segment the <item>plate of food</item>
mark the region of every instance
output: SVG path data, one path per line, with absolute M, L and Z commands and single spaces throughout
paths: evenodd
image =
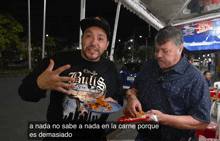
M 89 111 L 97 113 L 106 114 L 114 113 L 120 111 L 122 107 L 118 103 L 112 102 L 111 101 L 107 102 L 103 100 L 104 98 L 103 96 L 99 98 L 98 99 L 85 102 L 83 105 L 85 108 L 86 109 Z
M 135 117 L 125 116 L 121 116 L 123 117 L 118 118 L 118 121 L 122 123 L 130 123 L 137 122 L 146 121 L 144 120 L 149 119 L 152 114 L 146 114 L 142 111 L 140 111 L 136 113 Z

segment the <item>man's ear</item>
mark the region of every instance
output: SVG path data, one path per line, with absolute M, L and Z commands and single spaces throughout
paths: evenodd
M 179 53 L 181 54 L 183 50 L 184 47 L 182 43 L 179 48 Z
M 107 41 L 105 50 L 107 50 L 107 49 L 109 45 L 109 41 Z

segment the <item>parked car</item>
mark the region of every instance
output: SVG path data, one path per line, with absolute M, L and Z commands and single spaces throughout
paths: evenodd
M 137 75 L 137 74 L 140 70 L 143 64 L 139 63 L 128 62 L 130 63 L 125 63 L 120 70 L 120 74 L 122 75 L 123 81 L 123 89 L 126 90 L 130 88 L 130 87 L 133 83 Z
M 198 59 L 193 59 L 193 65 L 199 69 L 200 69 L 200 60 Z

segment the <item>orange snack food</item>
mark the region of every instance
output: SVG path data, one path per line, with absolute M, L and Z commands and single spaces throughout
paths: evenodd
M 141 116 L 145 114 L 142 110 L 139 110 L 136 114 L 135 116 L 136 118 Z
M 85 107 L 89 107 L 89 104 L 91 104 L 90 101 L 86 101 L 88 102 L 85 104 Z
M 114 109 L 111 105 L 110 107 L 107 108 L 110 110 L 110 111 Z
M 110 103 L 105 101 L 104 100 L 104 96 L 101 96 L 101 97 L 97 99 L 95 103 L 90 103 L 92 102 L 88 101 L 87 102 L 85 105 L 85 107 L 91 107 L 92 110 L 96 110 L 100 108 L 101 107 L 107 107 L 106 111 L 112 111 L 114 109 L 111 105 L 110 107 Z
M 139 110 L 139 113 L 142 115 L 146 114 L 141 110 Z

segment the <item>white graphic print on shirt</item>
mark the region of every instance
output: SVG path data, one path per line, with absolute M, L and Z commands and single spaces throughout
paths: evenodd
M 63 119 L 67 119 L 77 121 L 79 118 L 82 113 L 84 115 L 84 113 L 83 113 L 85 109 L 83 110 L 84 107 L 80 107 L 82 106 L 82 102 L 84 102 L 96 99 L 102 96 L 105 96 L 106 85 L 104 79 L 105 78 L 100 77 L 94 70 L 93 72 L 88 70 L 89 69 L 84 69 L 83 72 L 73 72 L 69 73 L 70 77 L 72 77 L 76 80 L 73 82 L 69 82 L 71 83 L 75 83 L 76 87 L 69 90 L 73 93 L 72 94 L 71 96 L 65 95 L 63 103 L 63 109 L 64 107 L 63 115 Z M 101 114 L 96 113 L 92 112 L 88 112 L 88 114 L 86 117 L 82 118 L 87 121 L 91 121 L 96 120 L 100 118 Z M 79 107 L 77 106 L 79 101 L 81 106 Z M 77 97 L 79 100 L 78 102 L 76 99 Z M 80 110 L 82 110 L 81 111 L 77 111 Z

